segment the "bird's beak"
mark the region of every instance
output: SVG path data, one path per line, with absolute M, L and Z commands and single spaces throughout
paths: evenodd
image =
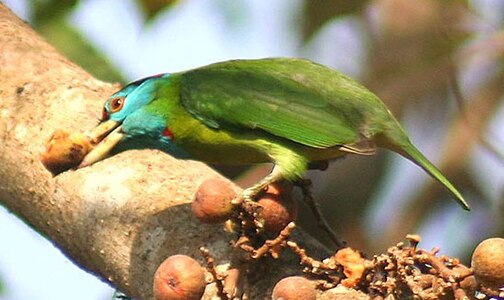
M 116 121 L 108 120 L 101 123 L 88 134 L 91 142 L 94 146 L 92 150 L 87 154 L 77 168 L 82 168 L 90 165 L 105 158 L 109 153 L 119 142 L 124 136 L 122 129 L 121 123 Z

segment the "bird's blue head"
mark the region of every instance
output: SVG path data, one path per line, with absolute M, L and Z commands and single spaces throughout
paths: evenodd
M 104 104 L 102 114 L 102 121 L 113 120 L 113 121 L 122 123 L 129 116 L 152 101 L 155 97 L 157 93 L 157 90 L 160 79 L 168 78 L 170 74 L 159 74 L 161 75 L 150 76 L 130 83 L 120 90 L 109 97 Z
M 89 134 L 91 142 L 96 145 L 92 151 L 85 157 L 79 167 L 86 166 L 104 158 L 118 143 L 124 140 L 129 140 L 130 142 L 127 148 L 141 148 L 152 147 L 161 149 L 170 152 L 166 147 L 172 147 L 170 132 L 167 128 L 167 121 L 161 113 L 157 113 L 148 107 L 151 102 L 157 98 L 161 86 L 171 74 L 161 74 L 154 76 L 148 77 L 131 83 L 109 97 L 106 101 L 103 107 L 101 123 Z

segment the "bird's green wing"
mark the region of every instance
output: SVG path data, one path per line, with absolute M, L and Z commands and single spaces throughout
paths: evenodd
M 351 79 L 331 69 L 305 60 L 277 58 L 275 59 L 249 60 L 238 60 L 215 64 L 181 73 L 181 103 L 190 113 L 210 127 L 229 130 L 252 129 L 260 129 L 274 135 L 312 147 L 323 148 L 339 145 L 348 145 L 358 143 L 362 136 L 362 129 L 366 118 L 365 114 L 376 108 L 376 97 L 366 89 Z

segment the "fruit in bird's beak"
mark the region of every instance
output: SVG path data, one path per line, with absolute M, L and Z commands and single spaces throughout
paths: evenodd
M 113 147 L 123 138 L 124 134 L 121 132 L 122 128 L 119 122 L 108 120 L 101 123 L 87 135 L 80 133 L 70 133 L 59 129 L 54 132 L 46 143 L 46 150 L 40 157 L 42 163 L 54 176 L 71 168 L 81 168 L 92 164 L 105 158 Z
M 56 175 L 64 171 L 77 166 L 90 151 L 93 147 L 88 137 L 87 137 L 80 133 L 71 133 L 61 130 L 56 130 L 45 144 L 46 148 L 45 152 L 41 154 L 40 159 L 44 166 L 54 175 Z

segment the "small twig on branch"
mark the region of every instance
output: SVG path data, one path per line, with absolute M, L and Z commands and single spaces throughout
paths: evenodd
M 207 271 L 211 274 L 217 287 L 217 296 L 221 298 L 219 299 L 226 300 L 231 299 L 225 291 L 224 286 L 224 278 L 217 270 L 215 264 L 215 260 L 208 249 L 204 247 L 200 247 L 200 251 L 204 258 L 205 258 Z
M 279 257 L 280 253 L 279 253 L 282 248 L 285 247 L 284 245 L 287 239 L 295 228 L 296 227 L 294 222 L 290 222 L 279 234 L 276 238 L 272 240 L 268 240 L 260 247 L 253 252 L 251 256 L 254 260 L 262 257 L 268 252 L 272 258 L 276 259 Z

